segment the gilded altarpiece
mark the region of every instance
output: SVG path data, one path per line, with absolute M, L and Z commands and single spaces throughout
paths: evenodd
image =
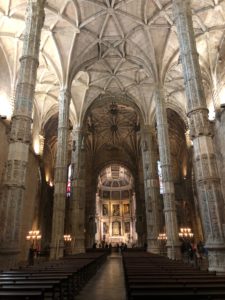
M 96 238 L 96 242 L 99 243 L 104 240 L 106 243 L 110 243 L 114 246 L 118 243 L 124 242 L 131 246 L 131 245 L 135 243 L 137 236 L 135 226 L 136 219 L 135 212 L 135 207 L 134 198 L 129 196 L 130 195 L 129 191 L 123 191 L 120 193 L 121 197 L 128 196 L 124 199 L 119 199 L 119 193 L 112 192 L 111 194 L 107 191 L 100 191 L 98 200 L 96 208 L 96 223 L 98 224 L 97 228 Z

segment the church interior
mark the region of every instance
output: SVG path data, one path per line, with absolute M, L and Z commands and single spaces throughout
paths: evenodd
M 152 255 L 166 259 L 163 264 L 184 261 L 182 243 L 189 242 L 198 251 L 197 244 L 202 243 L 207 254 L 204 258 L 207 272 L 221 276 L 225 275 L 225 53 L 225 0 L 0 0 L 0 245 L 0 281 L 2 272 L 26 265 L 31 250 L 36 250 L 35 259 L 32 264 L 52 261 L 56 262 L 66 257 L 91 253 L 89 249 L 101 254 L 109 250 L 121 260 L 121 244 L 127 248 L 123 263 L 124 268 L 140 256 Z M 131 292 L 130 300 L 139 299 Z M 0 282 L 0 299 L 2 290 Z

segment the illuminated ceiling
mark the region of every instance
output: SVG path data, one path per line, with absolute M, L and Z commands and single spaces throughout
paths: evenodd
M 132 187 L 133 182 L 133 178 L 129 170 L 126 168 L 120 165 L 116 164 L 111 164 L 103 169 L 100 173 L 98 180 L 98 187 L 101 189 L 105 189 L 110 188 L 110 190 L 123 188 L 126 187 L 126 189 L 131 189 Z
M 50 130 L 54 136 L 48 138 L 51 142 L 50 147 L 54 147 L 56 128 L 48 128 L 56 125 L 55 116 L 58 111 L 58 98 L 60 89 L 72 84 L 71 90 L 72 96 L 70 118 L 72 126 L 81 125 L 87 118 L 86 112 L 96 120 L 97 108 L 92 112 L 88 110 L 98 96 L 109 96 L 109 106 L 116 97 L 126 96 L 128 100 L 125 110 L 129 111 L 129 105 L 131 101 L 136 104 L 145 123 L 154 124 L 155 116 L 154 89 L 160 81 L 164 86 L 167 106 L 177 112 L 185 122 L 186 106 L 182 70 L 180 62 L 178 40 L 171 7 L 172 0 L 47 0 L 45 7 L 45 22 L 42 32 L 40 48 L 40 62 L 38 71 L 34 109 L 34 121 L 33 125 L 34 135 Z M 192 0 L 193 19 L 197 45 L 207 99 L 208 108 L 212 111 L 223 101 L 225 72 L 225 44 L 224 40 L 225 18 L 225 0 Z M 5 104 L 0 106 L 0 114 L 10 114 L 9 106 L 13 102 L 19 67 L 24 29 L 24 18 L 27 2 L 23 0 L 0 0 L 0 101 Z M 108 138 L 113 144 L 125 136 L 121 126 L 109 126 L 109 120 L 100 113 L 102 119 L 97 121 L 99 132 L 103 132 L 103 120 L 108 128 Z M 137 117 L 131 109 L 124 118 L 124 122 L 128 122 L 129 116 L 132 124 L 127 132 L 131 132 L 131 128 L 137 121 Z

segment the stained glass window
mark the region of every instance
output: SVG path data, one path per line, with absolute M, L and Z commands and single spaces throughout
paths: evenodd
M 68 172 L 68 176 L 67 187 L 67 191 L 66 194 L 67 192 L 67 197 L 70 197 L 71 189 L 71 165 L 69 165 Z

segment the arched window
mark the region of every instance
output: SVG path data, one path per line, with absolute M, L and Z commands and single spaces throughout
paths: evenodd
M 68 171 L 68 175 L 67 188 L 67 192 L 66 190 L 67 197 L 70 197 L 71 189 L 71 165 L 69 165 Z

